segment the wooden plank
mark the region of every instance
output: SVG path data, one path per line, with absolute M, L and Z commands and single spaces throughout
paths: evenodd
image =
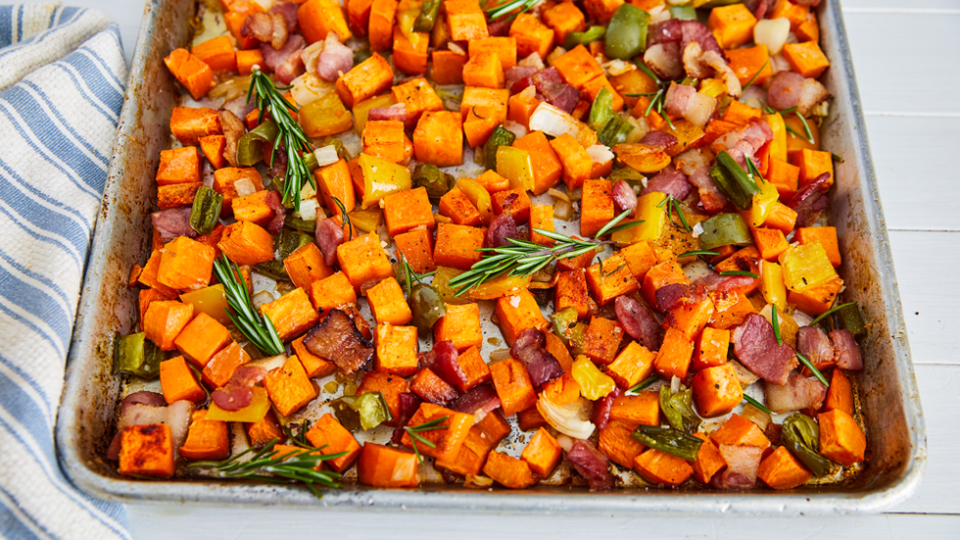
M 868 116 L 866 120 L 871 152 L 875 166 L 888 228 L 916 230 L 960 230 L 960 212 L 955 211 L 953 198 L 943 195 L 956 189 L 955 154 L 956 141 L 960 141 L 960 121 L 955 118 Z
M 948 301 L 956 296 L 956 286 L 952 277 L 960 264 L 960 232 L 933 232 L 889 231 L 902 302 L 902 308 L 907 326 L 914 364 L 960 364 L 960 320 L 955 313 L 955 307 Z
M 960 57 L 960 41 L 954 38 L 960 19 L 960 15 L 869 13 L 850 12 L 844 14 L 857 78 L 865 110 L 868 114 L 885 113 L 915 113 L 960 115 L 960 101 L 952 99 L 954 90 L 960 86 L 960 70 L 945 68 L 947 59 Z

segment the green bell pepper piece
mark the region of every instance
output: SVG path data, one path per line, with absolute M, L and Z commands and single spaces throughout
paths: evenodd
M 164 353 L 152 342 L 146 339 L 145 331 L 124 336 L 118 336 L 115 343 L 113 373 L 128 373 L 150 381 L 159 377 L 159 367 L 164 358 Z
M 196 192 L 191 211 L 190 218 L 190 223 L 192 229 L 202 236 L 209 235 L 219 222 L 223 196 L 211 188 L 203 185 Z
M 696 10 L 692 4 L 684 4 L 686 5 L 669 6 L 669 8 L 672 18 L 682 20 L 698 20 L 697 14 Z
M 416 32 L 431 32 L 433 29 L 439 14 L 440 7 L 443 0 L 425 0 L 421 6 L 421 11 L 414 23 L 413 30 Z
M 411 294 L 408 302 L 410 306 L 412 314 L 412 324 L 417 327 L 420 333 L 424 335 L 429 334 L 438 320 L 446 314 L 445 303 L 437 290 L 430 285 L 419 283 L 414 283 L 411 288 Z
M 703 441 L 697 438 L 670 427 L 640 425 L 631 434 L 632 438 L 644 445 L 688 461 L 695 461 L 700 447 Z
M 572 328 L 577 322 L 578 318 L 578 314 L 575 308 L 569 307 L 562 310 L 554 312 L 550 316 L 553 332 L 563 341 L 565 345 L 569 346 L 571 337 Z
M 378 426 L 382 423 L 391 420 L 392 416 L 382 393 L 378 392 L 368 392 L 364 393 L 359 396 L 344 396 L 340 398 L 340 401 L 346 404 L 359 415 L 359 421 L 360 427 L 364 430 L 372 429 Z
M 699 416 L 694 412 L 692 402 L 692 389 L 688 389 L 672 394 L 670 386 L 666 384 L 660 387 L 659 394 L 659 398 L 661 409 L 672 428 L 688 433 L 694 431 L 700 422 Z
M 303 233 L 284 228 L 274 239 L 275 252 L 278 256 L 272 261 L 258 264 L 254 267 L 258 272 L 274 279 L 281 280 L 290 280 L 283 264 L 284 259 L 301 247 L 314 241 L 311 237 Z
M 412 179 L 414 186 L 425 188 L 430 199 L 434 200 L 438 200 L 450 190 L 455 185 L 455 179 L 449 174 L 439 170 L 436 165 L 425 163 L 420 163 L 416 167 L 413 173 Z
M 276 123 L 271 119 L 266 119 L 258 126 L 241 137 L 238 142 L 237 151 L 237 161 L 239 165 L 246 167 L 252 166 L 264 159 L 263 146 L 264 142 L 274 143 L 279 133 Z
M 858 305 L 855 301 L 853 304 L 840 309 L 835 313 L 839 321 L 840 328 L 850 331 L 854 338 L 858 340 L 867 335 L 867 329 Z
M 833 467 L 833 463 L 819 453 L 819 428 L 816 422 L 809 416 L 799 413 L 795 413 L 787 418 L 782 425 L 782 441 L 784 446 L 816 476 L 820 477 L 829 473 Z
M 744 170 L 735 159 L 725 151 L 721 151 L 717 156 L 717 160 L 710 172 L 711 178 L 723 194 L 740 210 L 746 210 L 751 207 L 754 195 L 761 191 L 754 180 Z
M 567 34 L 563 46 L 567 50 L 574 48 L 579 45 L 586 45 L 592 42 L 597 41 L 604 37 L 607 31 L 606 27 L 600 26 L 592 26 L 582 32 L 571 32 Z
M 497 149 L 501 146 L 511 146 L 516 139 L 516 135 L 505 129 L 502 125 L 498 125 L 494 130 L 483 147 L 484 153 L 484 165 L 489 170 L 496 170 L 496 159 Z
M 728 245 L 746 245 L 754 243 L 745 219 L 739 213 L 725 213 L 716 215 L 700 223 L 703 231 L 699 238 L 701 249 L 708 250 Z
M 626 3 L 619 6 L 611 17 L 606 33 L 605 39 L 604 54 L 610 58 L 628 60 L 644 52 L 646 47 L 648 28 L 650 16 L 647 12 L 635 6 Z

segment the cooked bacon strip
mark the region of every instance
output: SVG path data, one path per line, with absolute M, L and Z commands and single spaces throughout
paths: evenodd
M 739 446 L 720 444 L 719 449 L 720 453 L 727 465 L 722 474 L 715 475 L 712 484 L 719 489 L 749 489 L 755 486 L 757 473 L 763 452 L 762 448 L 755 446 Z
M 369 121 L 391 120 L 396 121 L 406 122 L 408 114 L 405 107 L 394 107 L 380 108 L 374 108 L 369 110 L 368 117 Z
M 473 388 L 460 396 L 447 405 L 451 410 L 476 415 L 489 413 L 501 405 L 497 392 L 491 383 L 483 383 Z
M 468 383 L 468 379 L 457 361 L 458 357 L 458 352 L 452 341 L 442 341 L 434 344 L 433 349 L 426 354 L 421 354 L 420 368 L 427 367 L 443 380 L 452 386 L 457 387 Z
M 159 232 L 163 243 L 169 242 L 180 236 L 186 236 L 190 238 L 195 238 L 199 235 L 193 229 L 190 224 L 191 207 L 184 207 L 180 208 L 174 208 L 151 213 L 151 221 L 155 230 Z
M 317 74 L 322 79 L 331 82 L 336 81 L 343 73 L 347 73 L 352 68 L 354 63 L 353 52 L 350 48 L 341 43 L 336 32 L 329 32 L 324 42 L 324 47 L 318 58 L 317 65 Z
M 813 225 L 819 217 L 822 211 L 828 207 L 829 202 L 825 194 L 825 190 L 826 182 L 830 179 L 831 175 L 828 171 L 820 175 L 799 190 L 791 200 L 788 206 L 795 210 L 798 214 L 796 224 L 797 227 L 805 227 Z
M 315 241 L 323 254 L 326 264 L 331 266 L 335 264 L 337 260 L 336 253 L 337 247 L 345 242 L 345 234 L 342 226 L 338 224 L 331 218 L 324 218 L 317 221 L 315 231 Z
M 282 203 L 282 198 L 280 192 L 272 189 L 263 200 L 274 213 L 274 216 L 268 224 L 266 228 L 271 234 L 276 235 L 280 234 L 282 228 L 285 220 L 286 211 Z
M 680 142 L 677 139 L 674 135 L 660 131 L 650 131 L 644 135 L 639 142 L 649 146 L 660 146 L 667 150 Z
M 796 107 L 799 114 L 808 115 L 813 107 L 830 97 L 829 91 L 816 79 L 806 78 L 799 74 L 791 71 L 782 71 L 774 75 L 767 93 L 768 104 L 773 108 L 779 110 L 790 109 Z
M 225 140 L 225 145 L 223 155 L 227 162 L 233 167 L 238 167 L 237 154 L 238 141 L 246 132 L 246 128 L 242 120 L 235 114 L 231 110 L 220 110 L 218 114 Z
M 659 78 L 667 80 L 674 80 L 683 76 L 683 68 L 680 45 L 676 42 L 665 42 L 656 44 L 646 50 L 643 57 L 644 62 Z
M 607 457 L 590 443 L 582 440 L 577 440 L 567 454 L 566 458 L 572 464 L 579 474 L 587 480 L 591 490 L 604 490 L 611 489 L 614 485 L 613 477 L 609 474 Z
M 599 401 L 595 403 L 591 419 L 598 429 L 605 429 L 610 421 L 610 416 L 615 399 L 621 395 L 620 387 L 615 387 L 613 391 Z
M 785 385 L 778 385 L 765 383 L 766 406 L 775 413 L 782 413 L 805 409 L 819 410 L 826 396 L 826 387 L 819 380 L 806 377 L 798 373 L 793 373 Z
M 835 364 L 835 354 L 834 347 L 828 335 L 819 328 L 815 326 L 804 326 L 799 329 L 797 336 L 797 350 L 807 358 L 819 369 L 825 369 Z
M 705 211 L 711 212 L 721 211 L 728 202 L 726 198 L 719 190 L 709 175 L 712 155 L 701 149 L 692 149 L 678 155 L 675 161 L 676 167 L 688 176 L 688 181 L 698 189 L 701 205 Z
M 531 79 L 536 88 L 538 93 L 543 95 L 547 102 L 569 114 L 573 111 L 580 99 L 580 91 L 568 84 L 564 82 L 558 70 L 554 66 L 535 73 Z
M 671 196 L 676 199 L 683 200 L 689 195 L 693 188 L 684 172 L 679 170 L 674 165 L 670 165 L 647 181 L 647 186 L 642 190 L 640 195 L 642 196 L 655 191 L 664 193 Z
M 619 179 L 614 184 L 612 190 L 612 197 L 614 202 L 617 216 L 625 210 L 631 210 L 630 216 L 633 216 L 638 202 L 637 195 L 631 186 L 625 180 Z
M 845 329 L 838 329 L 830 332 L 829 336 L 833 343 L 835 351 L 835 361 L 837 366 L 845 370 L 858 371 L 863 369 L 863 363 L 860 348 L 851 332 Z
M 518 238 L 518 228 L 515 220 L 511 212 L 503 212 L 494 217 L 488 228 L 484 241 L 484 247 L 489 248 L 500 247 L 508 245 L 507 238 Z
M 533 83 L 532 78 L 539 70 L 533 66 L 515 66 L 508 69 L 504 72 L 505 82 L 504 87 L 511 89 L 511 94 L 517 93 Z M 514 88 L 514 85 L 524 80 L 528 81 L 520 87 Z
M 754 373 L 770 383 L 781 385 L 786 384 L 790 373 L 799 363 L 796 357 L 794 349 L 786 344 L 778 345 L 771 323 L 761 315 L 754 313 L 748 316 L 744 323 L 734 329 L 731 336 L 731 340 L 734 346 L 734 353 L 741 363 Z
M 348 375 L 354 373 L 360 369 L 373 358 L 375 351 L 371 343 L 364 338 L 349 315 L 340 309 L 332 309 L 322 322 L 312 329 L 305 337 L 303 343 L 310 352 L 319 357 L 334 363 L 341 372 Z
M 300 6 L 297 2 L 275 2 L 269 11 L 272 14 L 281 14 L 284 18 L 286 25 L 287 33 L 292 34 L 296 31 L 298 24 L 298 18 L 297 14 Z
M 512 357 L 525 363 L 532 383 L 535 388 L 540 388 L 544 384 L 559 377 L 563 374 L 563 370 L 556 358 L 545 349 L 545 338 L 541 331 L 530 327 L 519 334 L 510 350 Z
M 405 431 L 403 428 L 414 415 L 423 401 L 417 394 L 410 392 L 403 392 L 398 395 L 398 416 L 395 420 L 397 423 L 391 438 L 391 442 L 399 445 Z
M 621 296 L 616 298 L 614 305 L 617 319 L 623 327 L 627 334 L 638 341 L 641 345 L 651 351 L 659 350 L 664 335 L 664 331 L 659 322 L 644 304 L 635 299 L 628 296 Z

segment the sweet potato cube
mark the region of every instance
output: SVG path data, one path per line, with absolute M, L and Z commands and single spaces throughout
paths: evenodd
M 437 265 L 451 267 L 466 270 L 481 259 L 482 253 L 475 250 L 483 247 L 485 235 L 485 229 L 447 223 L 439 223 L 437 229 L 437 237 L 434 252 L 434 260 Z
M 389 323 L 379 323 L 376 330 L 376 345 L 377 355 L 375 359 L 376 370 L 388 372 L 407 377 L 417 372 L 418 364 L 418 351 L 417 328 L 410 326 L 395 326 Z
M 697 339 L 693 358 L 690 369 L 694 371 L 699 371 L 705 368 L 721 366 L 726 365 L 730 339 L 730 331 L 711 327 L 705 327 Z
M 835 409 L 818 415 L 818 422 L 820 426 L 820 453 L 825 457 L 842 465 L 847 466 L 863 461 L 866 447 L 866 441 L 865 436 L 853 417 L 840 409 Z
M 306 434 L 307 438 L 314 447 L 321 448 L 320 452 L 326 455 L 346 452 L 346 455 L 324 462 L 334 470 L 341 473 L 350 467 L 360 455 L 361 447 L 352 434 L 330 413 L 326 413 L 313 424 Z
M 228 427 L 226 421 L 206 420 L 207 410 L 198 410 L 193 412 L 192 419 L 187 437 L 179 452 L 186 459 L 191 461 L 202 460 L 220 460 L 229 457 L 230 452 Z
M 543 12 L 542 17 L 544 22 L 555 31 L 557 44 L 563 44 L 568 33 L 572 31 L 582 31 L 585 27 L 585 17 L 575 3 L 569 2 L 562 2 L 556 4 Z
M 590 296 L 587 287 L 586 272 L 582 269 L 567 271 L 560 271 L 555 290 L 555 310 L 560 311 L 567 308 L 573 308 L 577 311 L 578 319 L 585 318 L 592 310 L 596 310 L 596 305 Z
M 471 59 L 484 54 L 492 54 L 498 57 L 498 59 L 504 71 L 505 71 L 517 65 L 517 43 L 515 37 L 499 36 L 491 36 L 485 38 L 469 41 L 468 46 L 468 53 Z
M 718 448 L 722 445 L 749 446 L 753 446 L 758 447 L 764 450 L 770 446 L 770 442 L 757 425 L 735 413 L 717 430 L 710 434 L 710 439 Z
M 713 417 L 722 415 L 731 411 L 743 401 L 743 394 L 736 372 L 731 363 L 725 363 L 724 365 L 706 368 L 699 371 L 694 377 L 692 383 L 694 401 L 700 415 L 704 417 Z
M 424 112 L 418 122 L 413 137 L 414 151 L 418 161 L 429 163 L 442 167 L 462 164 L 463 153 L 462 146 L 463 136 L 462 119 L 456 112 L 444 111 Z
M 436 84 L 444 85 L 457 84 L 462 84 L 463 80 L 462 76 L 463 68 L 468 60 L 467 54 L 454 51 L 437 49 L 432 52 L 432 76 Z
M 227 384 L 234 373 L 236 369 L 250 361 L 250 356 L 234 341 L 230 341 L 229 345 L 217 352 L 206 364 L 203 368 L 202 377 L 204 383 L 213 388 L 218 388 Z
M 548 425 L 546 421 L 537 408 L 535 406 L 522 410 L 517 413 L 518 426 L 523 431 L 531 431 Z
M 391 48 L 395 18 L 399 6 L 397 0 L 373 0 L 370 5 L 368 24 L 363 26 L 369 30 L 369 42 L 371 50 L 377 52 L 387 51 Z
M 721 48 L 726 49 L 734 49 L 751 41 L 753 34 L 753 29 L 757 22 L 756 17 L 742 4 L 733 4 L 733 5 L 718 7 L 711 10 L 708 22 L 709 27 Z
M 473 110 L 483 111 L 483 116 L 492 120 L 494 124 L 502 123 L 506 120 L 508 111 L 508 102 L 510 95 L 509 89 L 498 89 L 470 86 L 465 86 L 461 105 L 461 116 L 465 121 Z
M 455 399 L 458 395 L 457 391 L 448 383 L 441 378 L 428 368 L 421 368 L 412 379 L 410 385 L 410 390 L 418 395 L 426 402 L 440 405 L 444 405 Z
M 553 214 L 553 205 L 532 205 L 530 208 L 530 240 L 545 246 L 552 246 L 555 242 L 551 239 L 535 231 L 538 229 L 555 232 L 555 224 Z
M 197 403 L 206 399 L 206 393 L 200 384 L 182 356 L 178 356 L 160 363 L 160 381 L 163 395 L 168 404 L 181 400 L 185 400 Z
M 236 51 L 237 70 L 240 75 L 250 75 L 253 71 L 253 66 L 258 65 L 263 65 L 264 61 L 262 53 L 259 49 L 254 49 L 252 50 L 242 50 Z
M 648 241 L 641 241 L 632 244 L 620 250 L 618 254 L 624 258 L 632 274 L 638 282 L 642 282 L 648 271 L 659 262 L 653 249 Z
M 327 376 L 332 374 L 337 370 L 336 365 L 311 353 L 303 343 L 305 336 L 302 336 L 291 342 L 294 353 L 300 361 L 304 368 L 305 372 L 309 378 L 318 378 Z
M 483 339 L 478 304 L 472 303 L 459 305 L 445 304 L 446 313 L 436 324 L 434 328 L 434 342 L 447 341 L 452 341 L 459 351 L 463 351 L 471 347 L 481 348 Z
M 583 45 L 579 45 L 560 56 L 553 61 L 552 65 L 558 69 L 561 75 L 566 82 L 579 90 L 583 88 L 585 84 L 595 78 L 603 75 L 603 70 L 597 61 Z
M 580 230 L 581 236 L 592 237 L 614 217 L 614 208 L 611 183 L 603 179 L 599 180 L 584 180 L 582 188 Z
M 418 229 L 396 235 L 394 239 L 398 249 L 414 271 L 418 273 L 424 273 L 436 270 L 437 266 L 433 257 L 432 234 L 427 229 Z
M 729 66 L 740 81 L 741 85 L 745 85 L 752 80 L 753 84 L 762 85 L 774 75 L 773 68 L 769 61 L 770 56 L 767 46 L 763 44 L 747 48 L 730 49 L 723 52 L 729 60 Z M 745 113 L 760 119 L 760 110 L 741 104 L 730 114 Z M 729 119 L 725 113 L 723 120 L 742 125 L 746 123 L 745 119 L 741 116 Z
M 175 469 L 174 458 L 173 439 L 170 427 L 165 424 L 149 424 L 145 425 L 127 426 L 121 432 L 121 446 L 119 462 L 119 474 L 124 475 L 132 475 L 162 477 L 172 477 Z
M 175 340 L 182 330 L 192 319 L 194 310 L 192 304 L 184 304 L 178 301 L 157 301 L 150 303 L 143 318 L 142 325 L 147 337 L 163 350 L 167 351 L 175 349 Z
M 337 246 L 337 258 L 342 271 L 353 285 L 358 288 L 364 283 L 370 281 L 377 281 L 394 275 L 393 269 L 376 233 L 371 233 Z
M 826 411 L 837 409 L 842 411 L 852 416 L 854 412 L 852 387 L 849 379 L 840 368 L 835 368 L 832 373 L 831 378 L 823 408 Z
M 477 209 L 470 200 L 459 187 L 454 187 L 440 199 L 439 206 L 439 211 L 441 215 L 449 217 L 454 224 L 477 227 L 481 225 L 481 215 Z
M 637 395 L 630 396 L 623 394 L 615 398 L 610 413 L 610 420 L 621 422 L 634 428 L 638 425 L 659 426 L 660 409 L 658 392 L 652 391 L 642 391 Z
M 367 291 L 367 298 L 374 317 L 378 324 L 387 323 L 398 326 L 408 323 L 412 318 L 412 313 L 399 284 L 393 276 L 381 281 Z
M 338 39 L 342 42 L 352 37 L 341 4 L 335 0 L 308 0 L 302 4 L 297 13 L 299 27 L 308 43 L 312 43 L 324 40 L 330 32 L 336 32 Z
M 157 279 L 160 283 L 173 289 L 186 290 L 203 288 L 209 284 L 212 272 L 215 249 L 185 236 L 180 236 L 164 246 L 157 274 Z
M 269 317 L 281 340 L 285 341 L 302 334 L 317 324 L 319 319 L 317 312 L 305 291 L 300 287 L 275 300 L 261 306 L 260 311 L 264 316 Z
M 365 125 L 362 133 L 363 149 L 364 153 L 393 163 L 402 164 L 408 163 L 412 156 L 412 144 L 407 137 L 404 131 L 404 123 L 396 120 L 368 120 Z
M 199 182 L 194 183 L 184 183 L 159 186 L 157 191 L 158 195 L 158 207 L 162 210 L 192 205 L 198 190 L 203 184 Z
M 385 371 L 372 371 L 365 374 L 360 385 L 357 389 L 357 396 L 367 392 L 380 392 L 386 402 L 391 414 L 393 420 L 384 423 L 395 427 L 400 414 L 400 394 L 409 391 L 409 386 L 406 379 L 401 376 Z
M 690 464 L 681 458 L 667 454 L 651 448 L 634 459 L 634 470 L 650 483 L 672 486 L 676 486 L 687 480 L 695 472 Z
M 757 477 L 773 489 L 790 489 L 800 486 L 812 477 L 812 473 L 805 469 L 801 463 L 789 452 L 785 446 L 780 446 L 768 456 L 762 460 L 757 471 Z
M 429 34 L 413 32 L 409 35 L 404 33 L 399 26 L 395 26 L 393 34 L 393 63 L 395 68 L 403 73 L 411 75 L 421 75 L 426 73 L 428 60 Z
M 694 346 L 693 341 L 680 330 L 673 328 L 668 328 L 664 336 L 662 344 L 657 354 L 654 364 L 655 370 L 669 380 L 673 375 L 685 380 L 692 357 Z
M 237 71 L 236 53 L 229 39 L 226 35 L 222 35 L 203 42 L 191 48 L 191 54 L 206 64 L 214 71 Z
M 211 67 L 182 47 L 173 51 L 164 60 L 168 69 L 189 92 L 195 100 L 200 100 L 216 85 Z
M 450 36 L 453 41 L 471 41 L 483 39 L 489 36 L 485 16 L 477 0 L 449 0 L 445 5 Z
M 726 463 L 718 449 L 709 438 L 708 436 L 702 433 L 694 433 L 693 436 L 704 441 L 701 445 L 696 459 L 692 464 L 694 475 L 701 483 L 708 484 L 714 475 L 726 466 Z
M 538 53 L 541 58 L 546 58 L 553 46 L 555 33 L 550 27 L 540 21 L 538 17 L 529 13 L 522 13 L 515 18 L 508 35 L 516 39 L 516 53 L 518 58 L 525 58 L 534 53 Z
M 223 202 L 221 210 L 221 216 L 230 215 L 232 212 L 232 201 L 239 196 L 236 186 L 236 182 L 249 182 L 255 191 L 263 190 L 262 179 L 258 171 L 254 168 L 243 168 L 225 167 L 215 171 L 214 176 L 214 182 L 213 186 L 214 190 L 223 195 Z
M 605 428 L 599 430 L 598 449 L 606 455 L 613 462 L 627 468 L 633 468 L 634 460 L 644 451 L 645 446 L 630 437 L 633 429 L 629 424 L 617 421 L 610 421 Z
M 619 322 L 605 318 L 597 316 L 591 318 L 585 337 L 583 346 L 585 355 L 595 362 L 602 364 L 609 364 L 614 361 L 624 334 L 623 329 Z
M 272 191 L 263 190 L 244 196 L 233 199 L 232 207 L 236 221 L 247 221 L 255 223 L 263 227 L 267 226 L 274 216 L 274 211 L 267 202 L 267 198 Z
M 536 483 L 537 479 L 527 462 L 495 451 L 489 454 L 483 469 L 484 474 L 496 481 L 505 487 L 513 489 L 521 489 L 529 487 Z
M 560 461 L 562 456 L 562 451 L 558 442 L 545 428 L 541 427 L 534 435 L 521 453 L 521 459 L 526 462 L 530 469 L 541 478 L 545 478 L 549 476 Z
M 408 128 L 415 126 L 423 112 L 429 112 L 444 111 L 442 99 L 424 78 L 420 77 L 392 87 L 392 93 L 397 103 L 403 104 L 407 114 L 407 120 L 406 124 Z M 440 52 L 453 52 L 451 51 L 436 51 L 434 55 Z
M 563 180 L 569 191 L 582 187 L 585 181 L 591 177 L 593 161 L 582 145 L 571 134 L 565 133 L 553 139 L 549 143 L 561 162 L 563 170 Z
M 436 460 L 436 466 L 464 476 L 480 474 L 482 468 L 490 451 L 498 445 L 500 441 L 510 433 L 510 427 L 498 412 L 488 414 L 481 420 L 471 427 L 457 457 L 454 461 Z
M 353 286 L 345 274 L 340 271 L 332 275 L 313 283 L 311 287 L 310 299 L 315 308 L 320 311 L 326 311 L 344 305 L 357 304 L 357 297 Z
M 802 227 L 797 229 L 795 239 L 802 245 L 818 242 L 824 249 L 831 264 L 835 267 L 839 266 L 842 262 L 839 250 L 836 227 Z
M 501 297 L 497 299 L 495 311 L 498 318 L 501 331 L 508 344 L 512 346 L 517 336 L 526 329 L 535 328 L 542 331 L 546 329 L 549 325 L 534 297 L 528 290 L 520 290 L 514 295 Z
M 433 228 L 435 224 L 433 212 L 425 187 L 420 187 L 387 195 L 383 200 L 383 210 L 388 233 L 393 236 L 417 227 Z
M 509 358 L 489 365 L 494 386 L 501 401 L 501 406 L 505 416 L 510 416 L 516 413 L 533 407 L 538 400 L 525 365 L 519 360 Z
M 664 326 L 668 328 L 675 328 L 681 331 L 691 340 L 696 338 L 707 324 L 715 312 L 715 308 L 711 299 L 707 295 L 701 299 L 697 301 L 688 302 L 671 311 L 664 320 Z
M 782 18 L 787 18 L 790 22 L 792 31 L 796 31 L 799 27 L 806 19 L 810 12 L 810 6 L 806 5 L 797 4 L 788 0 L 777 0 L 766 16 L 767 19 Z
M 650 351 L 635 341 L 632 341 L 616 356 L 615 360 L 606 367 L 605 373 L 611 376 L 620 388 L 628 389 L 634 386 L 651 375 L 653 371 L 653 364 L 656 354 Z
M 200 368 L 204 368 L 214 355 L 231 343 L 232 339 L 229 330 L 217 320 L 203 312 L 199 312 L 183 329 L 174 341 L 174 345 L 180 353 Z
M 418 462 L 415 454 L 383 445 L 365 442 L 359 458 L 358 467 L 358 479 L 360 483 L 376 487 L 396 488 L 411 487 L 418 487 L 420 480 L 418 470 Z
M 492 195 L 494 213 L 499 214 L 509 210 L 514 219 L 518 224 L 528 222 L 530 218 L 531 204 L 531 200 L 523 187 L 518 187 L 513 189 L 498 191 Z
M 674 260 L 668 260 L 654 265 L 646 274 L 643 279 L 641 290 L 642 295 L 649 305 L 653 306 L 657 306 L 656 297 L 656 291 L 664 286 L 672 284 L 688 284 L 690 283 L 679 264 Z
M 446 417 L 447 418 L 437 424 L 446 427 L 442 429 L 423 431 L 417 434 L 422 438 L 433 443 L 434 448 L 413 440 L 408 432 L 404 433 L 401 444 L 407 447 L 413 448 L 413 444 L 417 444 L 417 450 L 422 454 L 441 460 L 448 461 L 456 458 L 467 437 L 471 427 L 476 422 L 473 415 L 453 411 L 441 406 L 426 402 L 421 404 L 417 411 L 407 424 L 407 426 L 414 427 L 428 422 Z
M 312 400 L 317 397 L 318 391 L 314 383 L 310 381 L 299 359 L 295 356 L 290 356 L 285 362 L 283 366 L 274 369 L 267 374 L 263 383 L 273 404 L 281 415 L 288 416 L 296 412 Z
M 200 182 L 201 162 L 198 147 L 191 146 L 161 151 L 160 163 L 156 177 L 158 185 L 163 186 L 175 184 L 192 183 Z
M 782 51 L 783 56 L 795 71 L 808 78 L 818 78 L 826 68 L 830 66 L 830 63 L 816 42 L 812 41 L 793 44 L 785 44 Z
M 171 114 L 170 121 L 170 129 L 174 136 L 185 146 L 197 146 L 200 138 L 206 136 L 223 134 L 217 110 L 208 108 L 175 107 Z
M 226 137 L 222 135 L 211 135 L 199 138 L 200 148 L 206 158 L 215 169 L 219 169 L 225 167 L 228 163 L 223 153 L 226 146 Z
M 504 69 L 499 58 L 495 53 L 489 52 L 472 55 L 463 68 L 463 76 L 464 84 L 471 86 L 493 88 L 502 88 L 504 84 Z
M 798 180 L 800 188 L 810 183 L 822 174 L 829 173 L 830 177 L 824 185 L 823 189 L 827 189 L 834 184 L 834 172 L 831 152 L 827 152 L 803 148 L 790 153 L 790 163 L 799 168 L 799 175 Z
M 272 410 L 268 410 L 266 415 L 258 422 L 245 424 L 248 439 L 251 447 L 262 448 L 275 438 L 282 442 L 285 441 L 285 435 L 277 419 L 275 414 Z
M 333 274 L 333 270 L 326 264 L 321 252 L 315 243 L 309 243 L 299 248 L 284 259 L 284 268 L 294 284 L 304 290 L 310 290 L 313 283 L 321 280 Z
M 359 102 L 385 92 L 391 87 L 394 75 L 389 63 L 375 51 L 370 58 L 353 67 L 350 71 L 339 78 L 336 83 L 337 92 L 344 105 L 350 108 Z
M 467 382 L 463 383 L 458 382 L 455 386 L 459 392 L 464 393 L 476 386 L 491 380 L 491 374 L 489 368 L 481 355 L 479 351 L 479 346 L 474 345 L 459 354 L 457 358 L 457 362 L 466 376 Z
M 762 259 L 768 262 L 773 262 L 777 260 L 779 256 L 790 247 L 786 240 L 783 232 L 774 228 L 761 227 L 751 229 L 755 245 Z
M 274 260 L 275 256 L 274 247 L 274 239 L 270 233 L 255 223 L 239 221 L 225 227 L 220 242 L 216 245 L 230 260 L 241 265 L 253 265 Z
M 639 285 L 626 259 L 622 253 L 617 253 L 589 267 L 586 272 L 586 280 L 597 303 L 602 306 L 608 304 L 619 296 L 632 293 L 638 289 Z

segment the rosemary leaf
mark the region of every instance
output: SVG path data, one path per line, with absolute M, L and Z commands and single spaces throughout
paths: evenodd
M 719 256 L 720 254 L 719 252 L 708 250 L 692 250 L 694 251 L 689 251 L 679 255 L 678 258 L 681 259 L 690 256 Z
M 274 326 L 268 316 L 260 314 L 253 306 L 247 289 L 242 280 L 239 268 L 224 255 L 213 262 L 213 271 L 219 281 L 223 284 L 227 302 L 233 312 L 227 311 L 228 316 L 234 324 L 247 339 L 264 354 L 274 356 L 284 353 L 283 345 Z
M 773 329 L 778 345 L 782 345 L 783 343 L 780 330 L 779 322 L 776 305 L 772 305 L 772 323 Z
M 848 303 L 839 305 L 832 308 L 823 313 L 810 322 L 809 326 L 813 326 L 828 316 L 846 307 L 856 304 L 856 302 L 850 302 Z
M 746 394 L 743 395 L 744 400 L 755 407 L 769 414 L 773 414 L 772 411 L 758 401 Z
M 824 376 L 813 364 L 809 359 L 799 352 L 796 353 L 796 354 L 801 363 L 811 371 L 817 379 L 827 387 L 830 386 L 829 382 Z
M 724 271 L 719 273 L 720 276 L 742 276 L 751 277 L 755 279 L 759 279 L 761 277 L 756 274 L 748 271 Z
M 763 65 L 746 84 L 742 87 L 742 91 L 747 90 L 756 80 L 763 71 L 768 65 L 770 60 L 768 58 Z
M 626 391 L 625 395 L 629 396 L 633 396 L 637 395 L 642 390 L 650 386 L 659 380 L 659 377 L 656 375 L 652 375 Z

